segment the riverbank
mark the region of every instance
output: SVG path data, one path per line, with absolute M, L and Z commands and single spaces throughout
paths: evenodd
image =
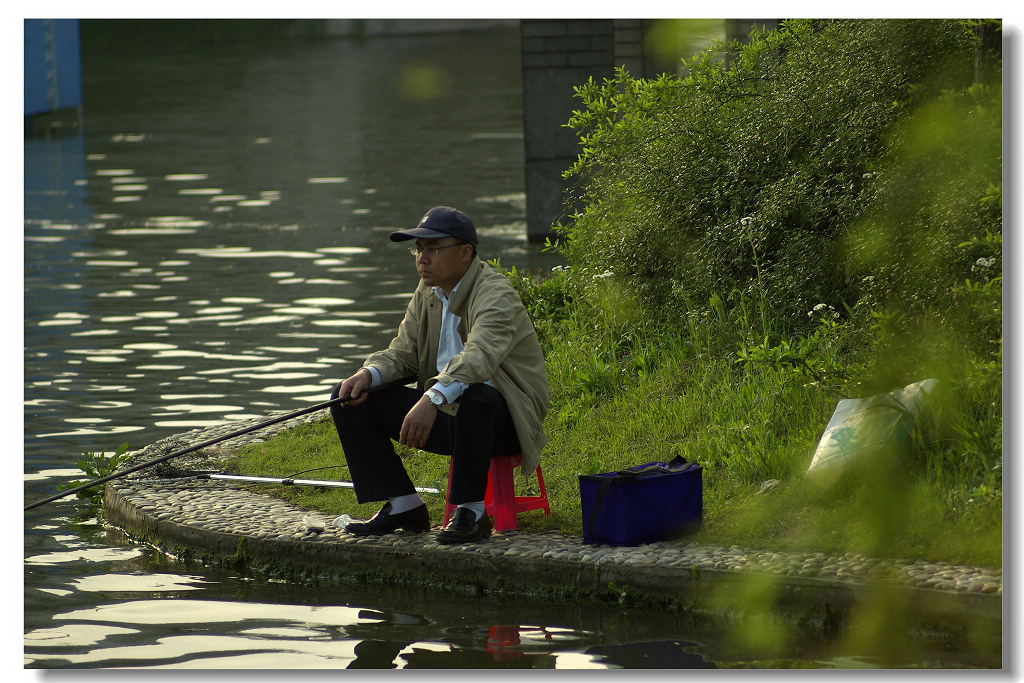
M 107 519 L 138 541 L 153 544 L 181 562 L 232 566 L 264 575 L 298 581 L 356 581 L 428 585 L 466 595 L 496 593 L 526 598 L 630 601 L 658 608 L 688 610 L 696 614 L 746 616 L 762 612 L 795 628 L 820 635 L 837 636 L 880 609 L 899 617 L 893 622 L 940 639 L 967 639 L 982 652 L 1001 651 L 1002 570 L 862 556 L 766 552 L 691 543 L 683 539 L 631 547 L 588 545 L 578 538 L 552 533 L 498 532 L 485 542 L 453 547 L 437 544 L 434 532 L 358 538 L 333 527 L 332 520 L 287 502 L 231 484 L 189 476 L 187 472 L 214 469 L 240 444 L 268 439 L 281 430 L 320 418 L 316 414 L 267 428 L 175 460 L 175 468 L 151 468 L 107 483 L 104 502 Z M 142 462 L 246 426 L 233 424 L 170 437 L 135 454 L 134 462 Z

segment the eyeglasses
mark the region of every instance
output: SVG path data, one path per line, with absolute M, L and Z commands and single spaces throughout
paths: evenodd
M 439 251 L 446 248 L 464 246 L 465 242 L 460 242 L 458 243 L 432 247 L 422 248 L 418 245 L 409 248 L 409 252 L 414 256 L 419 257 L 425 254 L 426 255 L 432 257 L 436 256 Z

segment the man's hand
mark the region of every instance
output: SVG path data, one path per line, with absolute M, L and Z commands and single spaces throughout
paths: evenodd
M 437 409 L 431 403 L 428 397 L 424 394 L 410 410 L 403 421 L 399 437 L 399 444 L 415 448 L 422 448 L 426 443 L 437 415 Z
M 348 397 L 352 400 L 339 404 L 343 407 L 353 405 L 358 405 L 364 402 L 367 397 L 367 392 L 372 382 L 372 377 L 370 372 L 367 368 L 362 368 L 343 382 L 339 391 L 339 397 Z

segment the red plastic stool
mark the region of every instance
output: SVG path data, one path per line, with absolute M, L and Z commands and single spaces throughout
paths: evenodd
M 488 477 L 488 483 L 485 495 L 486 512 L 494 518 L 494 527 L 497 532 L 517 529 L 517 513 L 541 508 L 550 516 L 550 509 L 541 468 L 537 466 L 536 473 L 539 489 L 539 496 L 515 496 L 513 468 L 521 465 L 521 453 L 509 456 L 492 457 Z M 452 513 L 457 506 L 446 502 L 444 524 L 447 524 Z M 449 475 L 449 488 L 451 479 L 451 465 Z

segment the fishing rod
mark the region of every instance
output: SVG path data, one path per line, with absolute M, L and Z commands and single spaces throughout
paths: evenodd
M 92 487 L 166 461 L 260 429 L 353 400 L 351 397 L 339 397 L 274 418 L 194 445 L 91 481 L 25 506 L 24 512 Z M 370 393 L 406 384 L 416 379 L 409 377 L 382 384 L 369 390 Z
M 338 488 L 355 488 L 352 482 L 328 480 L 312 480 L 289 478 L 276 478 L 256 476 L 232 475 L 217 473 L 199 473 L 196 478 L 216 480 L 257 483 L 266 483 L 286 485 Z M 427 487 L 415 487 L 415 492 L 439 494 L 439 489 Z

